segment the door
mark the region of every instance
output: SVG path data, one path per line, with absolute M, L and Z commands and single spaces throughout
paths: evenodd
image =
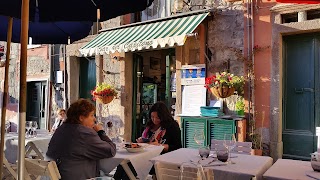
M 90 100 L 92 99 L 91 92 L 95 87 L 96 85 L 96 68 L 95 59 L 93 58 L 88 59 L 84 58 L 80 58 L 80 64 L 79 83 L 79 98 L 90 99 Z
M 283 112 L 283 134 L 283 157 L 286 158 L 308 160 L 310 159 L 310 153 L 316 151 L 317 146 L 315 132 L 316 126 L 319 126 L 319 52 L 319 41 L 320 37 L 319 34 L 309 34 L 307 35 L 302 35 L 288 36 L 284 37 L 284 67 Z
M 26 111 L 27 117 L 27 121 L 35 121 L 38 123 L 38 127 L 41 129 L 46 129 L 47 125 L 46 118 L 45 120 L 46 108 L 47 86 L 47 82 L 45 81 L 36 81 L 34 82 L 28 82 L 27 85 L 27 113 Z
M 135 54 L 133 54 L 133 103 L 132 108 L 133 106 L 132 121 L 133 119 L 132 126 L 132 141 L 134 142 L 137 138 L 141 136 L 143 129 L 143 124 L 145 124 L 145 118 L 144 114 L 142 111 L 142 103 L 143 83 L 143 57 L 139 55 Z

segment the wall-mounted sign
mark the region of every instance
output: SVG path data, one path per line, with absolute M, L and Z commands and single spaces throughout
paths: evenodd
M 182 65 L 181 70 L 181 85 L 204 85 L 205 83 L 205 74 L 206 76 L 205 69 L 205 64 L 197 64 L 193 65 Z

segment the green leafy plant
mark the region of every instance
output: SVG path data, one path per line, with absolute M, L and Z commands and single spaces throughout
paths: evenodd
M 99 84 L 94 88 L 95 89 L 91 91 L 91 95 L 93 96 L 93 100 L 97 99 L 96 98 L 96 96 L 103 96 L 101 97 L 110 96 L 117 96 L 117 92 L 114 87 L 108 84 L 104 83 L 100 84 Z
M 240 98 L 236 103 L 235 105 L 235 109 L 236 111 L 240 111 L 245 109 L 245 105 L 243 99 L 244 98 Z

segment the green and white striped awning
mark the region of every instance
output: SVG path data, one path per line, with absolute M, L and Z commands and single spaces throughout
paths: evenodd
M 84 56 L 91 56 L 99 54 L 101 55 L 107 53 L 135 51 L 140 50 L 163 47 L 167 46 L 172 47 L 176 45 L 180 46 L 184 45 L 187 35 L 192 33 L 202 21 L 206 18 L 209 13 L 204 13 L 202 14 L 192 15 L 178 18 L 154 22 L 143 24 L 143 25 L 127 27 L 106 31 L 101 33 L 95 38 L 87 44 L 80 49 L 80 53 Z

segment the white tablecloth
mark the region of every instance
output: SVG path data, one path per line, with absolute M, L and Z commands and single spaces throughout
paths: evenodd
M 318 172 L 313 171 L 312 167 L 311 166 L 311 162 L 307 161 L 303 161 L 286 159 L 278 159 L 273 165 L 273 166 L 266 171 L 267 172 L 263 174 L 264 179 L 269 180 L 311 180 L 320 179 L 320 173 Z M 315 178 L 308 177 L 307 174 L 312 176 Z
M 5 135 L 4 152 L 5 156 L 10 163 L 16 163 L 18 155 L 18 134 L 16 133 L 9 133 Z M 45 154 L 48 148 L 48 145 L 50 141 L 51 137 L 51 135 L 47 134 L 40 134 L 36 137 L 32 138 L 26 138 L 25 141 L 25 145 L 27 145 L 29 143 L 34 143 L 35 146 L 44 154 Z
M 163 148 L 163 146 L 158 146 L 148 145 L 144 150 L 144 151 L 136 153 L 130 153 L 128 152 L 124 149 L 117 150 L 116 156 L 112 158 L 108 158 L 100 160 L 100 167 L 103 172 L 108 173 L 110 172 L 123 161 L 130 161 L 135 169 L 139 178 L 143 180 L 147 178 L 149 172 L 152 167 L 153 163 L 149 160 L 157 156 L 162 152 Z
M 211 162 L 214 159 L 210 157 L 206 160 L 200 161 L 200 157 L 197 149 L 192 149 L 182 148 L 175 151 L 170 152 L 154 158 L 150 160 L 155 163 L 156 161 L 167 163 L 175 164 L 180 165 L 191 161 L 195 162 L 199 162 L 208 169 L 213 169 L 214 179 L 219 180 L 236 180 L 234 179 L 241 180 L 246 180 L 250 179 L 254 177 L 257 179 L 262 179 L 263 173 L 267 171 L 267 169 L 271 167 L 273 161 L 271 157 L 236 154 L 232 153 L 232 160 L 236 164 L 231 164 L 225 165 L 221 162 L 216 160 L 217 161 Z M 216 166 L 219 164 L 223 164 L 223 166 Z M 207 163 L 212 162 L 209 164 Z

